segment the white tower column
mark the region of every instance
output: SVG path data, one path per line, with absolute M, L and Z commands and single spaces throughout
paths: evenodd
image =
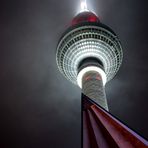
M 77 82 L 79 86 L 82 89 L 82 93 L 91 99 L 105 109 L 108 110 L 107 100 L 106 97 L 105 90 L 106 76 L 105 72 L 100 68 L 97 66 L 87 66 L 83 68 L 79 71 L 77 78 Z
M 102 107 L 107 110 L 108 110 L 107 100 L 106 98 L 105 89 L 103 85 L 102 77 L 101 76 L 98 72 L 94 71 L 91 71 L 87 72 L 83 75 L 82 80 L 82 91 L 83 93 L 94 101 Z

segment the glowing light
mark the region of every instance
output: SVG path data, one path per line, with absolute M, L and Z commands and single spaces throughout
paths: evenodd
M 77 79 L 77 83 L 81 89 L 82 87 L 82 79 L 85 73 L 90 71 L 94 71 L 98 72 L 101 76 L 102 78 L 103 84 L 105 87 L 106 81 L 106 75 L 104 71 L 100 68 L 95 66 L 90 66 L 83 68 L 78 74 Z
M 81 0 L 81 12 L 84 11 L 88 11 L 87 6 L 86 0 Z

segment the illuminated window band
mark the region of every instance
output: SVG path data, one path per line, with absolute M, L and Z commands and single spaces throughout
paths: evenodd
M 85 59 L 90 57 L 98 59 L 103 63 L 104 69 L 104 73 L 105 71 L 107 81 L 111 80 L 114 77 L 118 70 L 121 64 L 123 55 L 121 45 L 119 40 L 116 35 L 112 33 L 109 29 L 102 27 L 99 26 L 99 23 L 98 26 L 94 25 L 86 25 L 80 26 L 67 32 L 61 39 L 59 43 L 57 48 L 56 59 L 58 67 L 62 74 L 69 80 L 75 84 L 77 84 L 78 66 L 81 61 Z
M 83 68 L 78 74 L 77 79 L 77 83 L 80 88 L 82 88 L 82 79 L 85 73 L 90 71 L 94 71 L 99 73 L 101 76 L 104 87 L 106 83 L 106 75 L 104 71 L 100 68 L 95 66 L 90 66 Z

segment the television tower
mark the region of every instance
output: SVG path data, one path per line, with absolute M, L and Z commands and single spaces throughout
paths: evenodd
M 79 86 L 82 90 L 82 123 L 83 127 L 82 131 L 83 135 L 82 144 L 83 148 L 142 148 L 147 148 L 148 142 L 114 117 L 108 112 L 108 107 L 105 92 L 105 84 L 109 81 L 115 76 L 121 65 L 123 56 L 121 44 L 118 38 L 114 32 L 107 26 L 101 23 L 98 17 L 93 13 L 88 10 L 87 5 L 85 0 L 81 0 L 81 12 L 74 17 L 69 28 L 65 31 L 60 40 L 57 47 L 56 58 L 57 64 L 60 71 L 65 77 L 73 83 Z
M 122 58 L 123 56 L 121 44 L 116 34 L 107 26 L 100 22 L 99 18 L 93 13 L 87 9 L 87 5 L 85 0 L 81 0 L 81 12 L 74 17 L 69 28 L 65 32 L 62 36 L 59 42 L 57 47 L 56 58 L 57 64 L 60 71 L 65 77 L 73 83 L 77 85 L 82 89 L 82 93 L 90 98 L 98 104 L 107 110 L 108 110 L 108 107 L 105 92 L 105 84 L 113 78 L 119 69 L 122 62 Z

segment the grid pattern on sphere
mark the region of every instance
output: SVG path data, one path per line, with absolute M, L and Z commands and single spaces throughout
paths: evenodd
M 98 26 L 94 26 L 86 25 L 87 26 L 82 26 L 74 29 L 68 32 L 60 41 L 57 48 L 56 58 L 59 70 L 63 73 L 65 77 L 74 83 L 77 84 L 76 79 L 77 79 L 78 67 L 79 63 L 84 59 L 89 57 L 93 57 L 98 59 L 102 61 L 107 78 L 107 82 L 108 81 L 114 77 L 118 70 L 121 64 L 123 55 L 121 45 L 119 39 L 112 33 L 108 30 L 104 28 Z

